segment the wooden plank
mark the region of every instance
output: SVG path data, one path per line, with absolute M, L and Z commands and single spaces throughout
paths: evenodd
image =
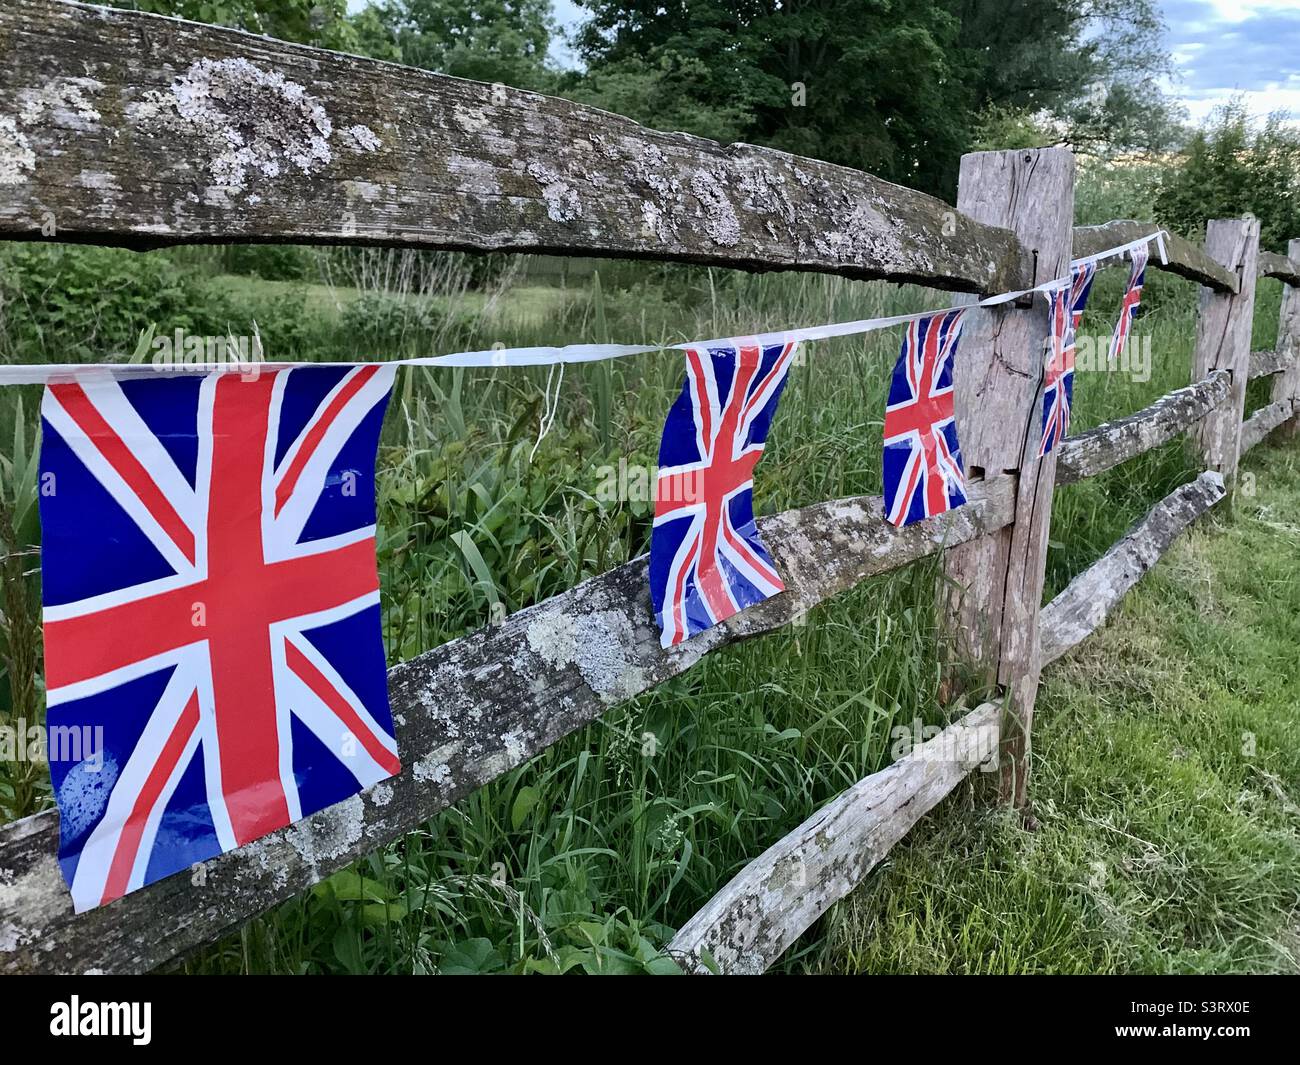
M 1284 372 L 1295 367 L 1297 362 L 1297 357 L 1295 351 L 1275 349 L 1252 352 L 1250 357 L 1249 378 L 1251 380 Z
M 78 241 L 148 247 L 177 243 L 266 241 L 365 244 L 623 257 L 713 264 L 753 270 L 800 269 L 982 292 L 1022 288 L 1029 262 L 1010 233 L 969 220 L 939 200 L 850 169 L 771 150 L 648 130 L 622 117 L 569 101 L 279 42 L 245 33 L 127 11 L 47 0 L 5 0 L 0 15 L 0 237 Z
M 1149 265 L 1189 279 L 1223 293 L 1237 293 L 1239 283 L 1236 274 L 1225 267 L 1201 247 L 1168 230 L 1165 241 L 1168 263 L 1162 264 L 1153 243 Z M 1080 258 L 1138 239 L 1163 228 L 1151 223 L 1121 220 L 1097 226 L 1076 227 L 1073 232 L 1073 258 Z M 1123 260 L 1111 260 L 1109 265 L 1120 265 Z
M 1206 252 L 1236 274 L 1239 280 L 1238 293 L 1228 295 L 1204 286 L 1201 291 L 1194 354 L 1193 379 L 1202 379 L 1214 370 L 1225 369 L 1233 375 L 1230 398 L 1199 423 L 1197 435 L 1205 466 L 1222 473 L 1230 487 L 1235 480 L 1240 448 L 1240 435 L 1248 379 L 1258 250 L 1259 221 L 1253 218 L 1214 220 L 1207 223 Z
M 1288 398 L 1267 405 L 1256 410 L 1243 422 L 1240 441 L 1240 448 L 1242 455 L 1261 442 L 1272 432 L 1291 420 L 1297 413 L 1295 400 Z
M 1260 251 L 1257 269 L 1258 276 L 1276 278 L 1291 286 L 1300 287 L 1300 251 L 1296 247 L 1296 242 L 1292 242 L 1288 256 L 1266 251 Z
M 413 828 L 474 790 L 598 718 L 606 709 L 687 671 L 707 652 L 796 620 L 809 608 L 874 575 L 1003 526 L 1012 519 L 1014 488 L 1004 476 L 974 487 L 970 505 L 900 531 L 884 521 L 879 498 L 845 498 L 759 520 L 762 534 L 786 582 L 787 591 L 670 651 L 661 650 L 649 603 L 645 558 L 617 568 L 486 629 L 435 648 L 390 670 L 389 685 L 404 770 L 397 778 L 206 864 L 200 877 L 173 876 L 77 918 L 56 863 L 58 821 L 53 810 L 0 829 L 0 972 L 138 972 L 153 968 L 252 918 Z
M 852 891 L 905 834 L 979 765 L 996 755 L 1001 709 L 997 703 L 984 704 L 885 769 L 859 781 L 754 860 L 713 897 L 673 938 L 667 950 L 689 973 L 757 974 L 763 972 L 834 903 Z
M 1025 802 L 1030 728 L 1038 679 L 1038 628 L 1057 451 L 1039 459 L 1045 339 L 1049 334 L 1046 301 L 1038 299 L 1029 306 L 982 309 L 969 313 L 954 371 L 956 420 L 968 473 L 973 479 L 1015 470 L 1018 480 L 1016 518 L 1010 529 L 946 552 L 943 615 L 952 655 L 977 666 L 1005 692 L 1006 721 L 1003 729 L 1002 796 L 1020 806 Z M 1011 228 L 1023 244 L 1036 252 L 1036 284 L 1066 275 L 1071 252 L 1074 158 L 1067 150 L 989 152 L 964 156 L 960 169 L 959 209 L 980 221 Z
M 1058 458 L 1056 478 L 1058 484 L 1069 484 L 1094 476 L 1178 436 L 1227 400 L 1230 394 L 1232 377 L 1227 371 L 1217 370 L 1199 382 L 1167 394 L 1148 407 L 1131 415 L 1101 425 L 1064 441 Z
M 1276 403 L 1293 401 L 1300 411 L 1300 278 L 1288 278 L 1283 291 L 1276 351 L 1288 361 L 1279 376 L 1273 382 L 1271 399 Z M 1282 428 L 1283 436 L 1293 438 L 1300 433 L 1300 416 L 1289 420 Z M 1289 256 L 1292 261 L 1300 261 L 1300 238 L 1289 242 Z
M 886 769 L 858 782 L 749 864 L 679 931 L 667 948 L 688 973 L 754 974 L 764 971 L 835 902 L 849 894 L 908 831 L 993 751 L 1001 708 L 987 703 Z M 1225 495 L 1223 478 L 1207 471 L 1160 502 L 1098 561 L 1043 610 L 1041 618 L 1043 664 L 1054 661 L 1100 627 L 1113 608 L 1163 554 L 1177 536 Z
M 1114 607 L 1168 549 L 1176 537 L 1225 496 L 1224 480 L 1218 472 L 1207 471 L 1191 482 L 1180 487 L 1156 505 L 1096 562 L 1072 581 L 1042 612 L 1042 652 L 1044 666 L 1060 657 L 1101 626 Z

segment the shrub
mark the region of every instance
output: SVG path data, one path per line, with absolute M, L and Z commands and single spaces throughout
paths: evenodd
M 1207 219 L 1236 217 L 1248 212 L 1261 219 L 1261 245 L 1270 248 L 1283 248 L 1288 240 L 1300 236 L 1300 132 L 1284 124 L 1280 115 L 1271 116 L 1261 127 L 1253 123 L 1239 99 L 1217 111 L 1210 123 L 1190 139 L 1182 167 L 1168 171 L 1155 203 L 1159 219 L 1187 235 L 1197 236 Z
M 140 332 L 154 322 L 161 331 L 179 328 L 194 332 L 207 332 L 204 322 L 226 316 L 224 307 L 214 305 L 214 294 L 204 292 L 196 274 L 179 268 L 162 251 L 144 254 L 112 248 L 19 244 L 0 249 L 0 354 L 11 360 L 82 361 L 132 351 Z

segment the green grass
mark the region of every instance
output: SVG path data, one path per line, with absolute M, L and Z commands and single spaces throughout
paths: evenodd
M 990 805 L 987 781 L 965 786 L 907 839 L 855 895 L 836 909 L 806 967 L 827 972 L 1161 973 L 1300 972 L 1300 733 L 1296 691 L 1300 690 L 1300 588 L 1296 559 L 1300 544 L 1300 451 L 1292 444 L 1252 452 L 1245 467 L 1255 480 L 1255 496 L 1239 498 L 1235 520 L 1211 517 L 1175 546 L 1100 632 L 1046 672 L 1037 702 L 1032 790 L 1036 832 Z
M 938 703 L 934 558 L 873 580 L 811 613 L 804 625 L 713 654 L 692 671 L 605 717 L 335 877 L 180 964 L 190 972 L 657 971 L 659 948 L 728 878 L 846 786 L 891 762 L 891 727 L 944 722 L 953 712 Z M 601 501 L 594 497 L 608 464 L 654 464 L 664 411 L 681 385 L 680 357 L 667 352 L 566 370 L 555 424 L 531 460 L 543 404 L 546 369 L 404 372 L 380 448 L 379 535 L 385 644 L 393 662 L 484 625 L 498 608 L 517 611 L 646 550 L 652 510 L 648 500 Z M 805 275 L 746 276 L 700 269 L 611 264 L 582 287 L 552 288 L 510 278 L 485 288 L 348 290 L 203 275 L 194 286 L 220 289 L 219 314 L 191 306 L 195 322 L 243 333 L 238 314 L 256 315 L 268 352 L 315 358 L 610 340 L 659 342 L 898 313 L 947 304 L 948 294 Z M 900 340 L 893 330 L 815 344 L 792 374 L 757 482 L 756 504 L 767 512 L 880 489 L 880 433 L 886 382 Z M 1104 551 L 1128 524 L 1196 468 L 1177 443 L 1057 495 L 1048 594 Z M 1133 411 L 1189 380 L 1196 288 L 1175 278 L 1152 276 L 1137 334 L 1153 338 L 1150 381 L 1081 371 L 1076 387 L 1076 430 Z M 1063 901 L 1032 907 L 1033 879 L 1019 872 L 999 880 L 1025 922 L 1020 939 L 981 951 L 986 964 L 1037 958 L 1043 968 L 1090 967 L 1087 939 Z M 1074 822 L 1025 838 L 967 795 L 927 821 L 875 886 L 935 830 L 982 832 L 997 845 L 969 845 L 970 862 L 998 871 L 1016 846 L 1064 853 L 1085 831 Z M 852 913 L 889 912 L 859 900 L 810 931 L 781 968 L 854 968 L 878 937 Z M 879 949 L 921 962 L 921 944 L 937 943 L 924 915 L 955 919 L 915 885 L 927 877 L 941 890 L 954 876 L 917 850 L 917 880 L 897 896 L 898 915 Z M 70 299 L 51 320 L 34 291 L 22 328 L 0 335 L 0 353 L 13 360 L 57 354 L 80 304 Z M 1114 767 L 1093 739 L 1052 744 L 1040 733 L 1036 790 L 1057 772 L 1093 782 Z M 83 284 L 112 266 L 115 302 L 98 310 L 99 327 L 147 313 L 149 287 L 130 285 L 139 260 L 97 253 Z M 1123 279 L 1114 270 L 1099 278 L 1085 331 L 1108 331 Z M 1241 938 L 1266 939 L 1287 908 L 1273 895 L 1243 913 Z M 48 789 L 0 768 L 0 800 L 22 786 L 22 813 L 49 801 Z M 1206 816 L 1191 835 L 1199 848 L 1233 844 L 1224 820 Z M 1277 294 L 1264 286 L 1255 346 L 1272 344 Z M 11 402 L 0 410 L 0 440 L 32 430 Z M 36 262 L 53 285 L 79 263 L 72 252 L 53 263 Z M 1170 887 L 1176 905 L 1189 906 L 1213 884 Z M 1041 698 L 1046 734 L 1057 702 L 1054 671 Z M 1218 668 L 1217 646 L 1201 650 L 1206 669 Z M 384 332 L 371 327 L 371 307 L 383 312 Z M 1098 967 L 1120 947 L 1103 941 Z M 1270 769 L 1290 792 L 1296 778 Z M 993 937 L 993 922 L 969 930 Z
M 394 297 L 406 303 L 424 306 L 441 315 L 459 313 L 480 316 L 489 324 L 501 328 L 534 327 L 543 323 L 561 308 L 570 296 L 564 290 L 552 286 L 521 284 L 510 287 L 508 299 L 493 299 L 490 292 L 471 290 L 441 296 L 407 292 Z M 291 299 L 300 301 L 307 312 L 326 323 L 337 324 L 344 310 L 363 297 L 363 290 L 351 285 L 269 280 L 246 275 L 218 274 L 206 282 L 217 295 L 230 297 L 232 301 L 262 302 L 268 299 Z

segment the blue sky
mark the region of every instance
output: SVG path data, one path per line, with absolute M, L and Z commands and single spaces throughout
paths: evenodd
M 1291 120 L 1300 122 L 1300 2 L 1296 0 L 1160 0 L 1168 29 L 1167 41 L 1177 68 L 1177 79 L 1169 88 L 1182 99 L 1194 119 L 1201 119 L 1217 106 L 1239 92 L 1252 112 L 1261 116 L 1276 110 L 1290 111 Z
M 1176 65 L 1176 76 L 1167 88 L 1185 104 L 1193 120 L 1200 120 L 1235 94 L 1242 95 L 1251 113 L 1262 116 L 1276 110 L 1289 111 L 1293 121 L 1300 123 L 1300 0 L 1159 0 L 1168 28 L 1166 41 Z M 558 24 L 566 29 L 576 25 L 582 14 L 574 0 L 552 0 Z M 552 48 L 553 59 L 567 66 L 573 62 L 572 55 L 562 41 Z M 348 0 L 352 11 L 364 6 L 367 0 Z

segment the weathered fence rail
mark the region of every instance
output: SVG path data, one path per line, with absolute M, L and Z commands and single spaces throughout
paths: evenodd
M 1156 505 L 1095 563 L 1073 580 L 1042 612 L 1044 636 L 1041 651 L 1044 665 L 1060 657 L 1097 629 L 1123 597 L 1168 549 L 1179 534 L 1225 496 L 1224 480 L 1218 473 L 1207 471 L 1191 482 L 1180 487 Z
M 990 761 L 997 752 L 1001 705 L 986 703 L 885 769 L 855 784 L 754 860 L 680 930 L 667 949 L 688 972 L 760 973 L 771 966 L 804 930 L 861 882 L 899 840 L 977 766 Z
M 971 503 L 946 516 L 899 531 L 884 522 L 879 499 L 836 500 L 762 519 L 761 527 L 788 591 L 669 652 L 658 647 L 640 558 L 485 629 L 425 652 L 389 671 L 390 694 L 405 768 L 397 778 L 206 864 L 200 883 L 177 875 L 77 917 L 56 864 L 58 817 L 51 811 L 0 828 L 0 972 L 147 971 L 219 936 L 402 834 L 621 703 L 689 669 L 710 650 L 778 628 L 872 575 L 942 552 L 950 581 L 945 613 L 955 651 L 983 668 L 1002 692 L 887 769 L 863 779 L 747 866 L 667 946 L 691 971 L 760 971 L 864 876 L 902 835 L 1000 744 L 1004 794 L 1023 800 L 1038 671 L 1087 636 L 1188 525 L 1228 493 L 1240 454 L 1275 429 L 1294 430 L 1300 393 L 1300 241 L 1285 256 L 1257 252 L 1257 226 L 1211 221 L 1205 248 L 1169 234 L 1167 269 L 1203 286 L 1194 382 L 1139 412 L 1068 439 L 1043 463 L 1036 456 L 1046 318 L 1043 304 L 978 310 L 966 328 L 956 387 Z M 140 248 L 187 242 L 333 242 L 647 258 L 755 269 L 814 270 L 980 293 L 1020 288 L 1061 275 L 1067 260 L 1148 235 L 1155 226 L 1129 221 L 1072 229 L 1073 160 L 1061 150 L 984 153 L 964 160 L 958 208 L 865 174 L 773 151 L 657 132 L 580 105 L 169 19 L 48 0 L 8 0 L 0 15 L 0 237 L 117 244 Z M 1187 432 L 1196 435 L 1208 471 L 1174 492 L 1040 612 L 1053 488 L 1093 476 Z M 1280 278 L 1287 286 L 1276 353 L 1249 354 L 1255 276 Z M 1245 380 L 1272 376 L 1273 401 L 1243 421 Z
M 652 131 L 622 117 L 568 101 L 286 43 L 235 31 L 112 9 L 43 0 L 7 0 L 0 12 L 0 94 L 10 124 L 2 167 L 11 193 L 0 202 L 0 236 L 41 240 L 52 219 L 62 239 L 149 247 L 202 240 L 396 244 L 420 247 L 650 258 L 748 268 L 821 270 L 851 277 L 888 277 L 956 289 L 990 292 L 1015 288 L 1028 269 L 1011 234 L 960 216 L 940 200 L 847 168 L 746 145 L 724 146 L 692 136 Z
M 1069 484 L 1094 476 L 1181 435 L 1226 401 L 1230 392 L 1231 374 L 1217 369 L 1199 382 L 1167 394 L 1145 409 L 1064 440 L 1057 466 L 1057 484 Z
M 883 520 L 879 499 L 844 499 L 763 519 L 762 534 L 786 580 L 789 591 L 671 651 L 661 649 L 648 606 L 645 559 L 637 559 L 506 619 L 503 624 L 449 642 L 392 668 L 388 682 L 404 767 L 401 774 L 352 799 L 206 863 L 202 889 L 182 876 L 158 881 L 107 906 L 76 917 L 55 861 L 59 824 L 53 810 L 0 830 L 0 970 L 147 970 L 244 922 L 405 832 L 624 701 L 686 671 L 708 652 L 735 640 L 777 629 L 815 605 L 869 577 L 1001 527 L 1012 519 L 1013 479 L 1002 476 L 984 486 L 972 504 L 934 521 L 898 530 Z

